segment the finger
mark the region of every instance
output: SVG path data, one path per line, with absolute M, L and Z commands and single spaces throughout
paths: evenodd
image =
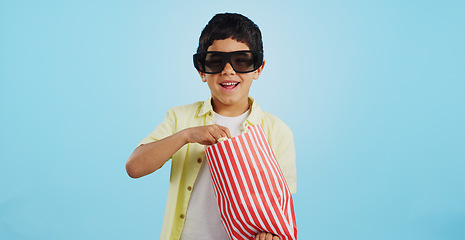
M 223 133 L 225 134 L 225 137 L 230 138 L 232 137 L 230 132 L 229 128 L 222 126 L 218 125 Z
M 208 136 L 206 140 L 207 141 L 206 144 L 203 145 L 212 145 L 216 143 L 217 143 L 217 139 L 216 138 L 212 136 Z
M 227 137 L 230 138 L 231 136 L 230 132 L 228 128 L 217 124 L 216 124 L 212 126 L 215 130 L 219 132 L 223 137 Z
M 214 128 L 210 129 L 209 132 L 210 136 L 214 138 L 215 139 L 215 143 L 216 143 L 218 139 L 222 138 L 224 134 L 221 133 L 224 133 L 217 128 L 216 129 Z
M 216 143 L 216 138 L 211 135 L 211 134 L 207 132 L 208 133 L 204 133 L 201 137 L 200 135 L 199 138 L 197 142 L 204 145 L 212 145 Z
M 264 232 L 260 233 L 260 238 L 258 239 L 262 240 L 265 240 L 266 234 L 267 233 Z
M 213 125 L 211 129 L 216 132 L 214 134 L 212 131 L 212 135 L 218 139 L 216 140 L 222 139 L 226 140 L 231 137 L 231 135 L 228 128 L 219 125 Z M 215 134 L 219 134 L 219 136 L 217 135 Z
M 266 236 L 265 240 L 272 240 L 273 236 L 273 234 L 269 233 L 267 233 Z
M 280 240 L 280 237 L 278 236 L 273 236 L 272 240 Z

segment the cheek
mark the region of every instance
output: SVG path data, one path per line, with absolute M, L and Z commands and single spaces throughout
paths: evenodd
M 243 82 L 244 84 L 245 82 L 245 84 L 250 86 L 255 78 L 255 73 L 247 73 L 249 74 L 245 75 L 241 78 Z
M 206 76 L 205 80 L 210 88 L 216 85 L 217 79 L 216 80 L 214 76 Z

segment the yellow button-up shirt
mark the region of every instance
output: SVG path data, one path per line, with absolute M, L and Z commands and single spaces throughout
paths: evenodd
M 192 191 L 196 191 L 193 187 L 201 166 L 205 161 L 205 146 L 195 143 L 191 143 L 185 145 L 172 156 L 172 162 L 170 180 L 167 201 L 161 235 L 160 239 L 179 239 L 181 235 L 184 224 L 185 216 Z M 291 192 L 296 193 L 296 170 L 295 151 L 293 135 L 289 127 L 277 117 L 260 109 L 253 99 L 249 96 L 250 113 L 242 127 L 246 130 L 248 126 L 258 124 L 262 125 L 268 140 L 274 152 L 285 178 Z M 213 110 L 210 98 L 206 101 L 172 108 L 168 110 L 167 115 L 163 122 L 157 126 L 155 130 L 141 141 L 139 145 L 145 144 L 162 139 L 186 128 L 211 124 L 213 121 Z

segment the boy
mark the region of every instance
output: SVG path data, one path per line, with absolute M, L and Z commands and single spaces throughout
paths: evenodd
M 211 97 L 206 101 L 172 108 L 168 111 L 165 119 L 153 132 L 143 139 L 127 161 L 126 168 L 130 177 L 137 178 L 150 174 L 163 166 L 168 160 L 172 159 L 171 175 L 167 203 L 161 235 L 161 239 L 229 239 L 221 222 L 219 209 L 214 194 L 204 151 L 205 145 L 215 144 L 221 138 L 238 136 L 250 125 L 261 124 L 279 163 L 291 192 L 295 194 L 296 188 L 295 150 L 292 132 L 288 126 L 276 117 L 261 110 L 256 102 L 248 95 L 253 80 L 258 78 L 264 67 L 262 38 L 258 26 L 245 16 L 238 14 L 225 13 L 215 15 L 201 33 L 197 52 L 194 56 L 194 64 L 203 82 L 206 82 L 211 92 Z M 257 233 L 254 239 L 280 239 L 271 233 Z

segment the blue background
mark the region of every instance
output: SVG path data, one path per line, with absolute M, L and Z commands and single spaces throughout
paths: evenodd
M 261 78 L 253 83 L 251 92 L 264 110 L 274 113 L 288 124 L 295 134 L 298 170 L 298 191 L 294 197 L 299 239 L 331 240 L 336 239 L 465 239 L 465 1 L 192 1 L 52 1 L 1 0 L 0 5 L 0 122 L 1 126 L 0 153 L 0 239 L 159 239 L 169 179 L 169 163 L 156 173 L 137 180 L 130 179 L 125 172 L 125 162 L 139 141 L 155 128 L 170 107 L 207 99 L 209 91 L 193 67 L 191 58 L 196 49 L 201 30 L 216 12 L 242 12 L 260 26 L 264 39 L 266 65 Z

